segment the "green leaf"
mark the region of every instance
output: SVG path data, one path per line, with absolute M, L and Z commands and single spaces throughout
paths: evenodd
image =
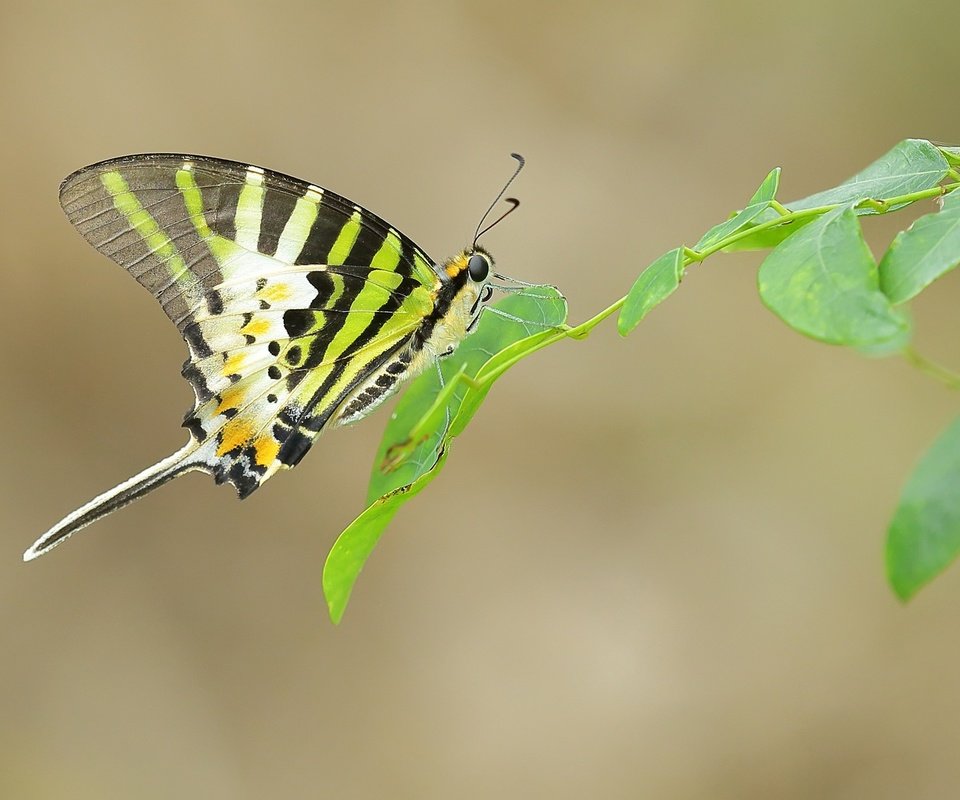
M 896 309 L 896 314 L 903 319 L 904 325 L 901 331 L 896 335 L 888 340 L 855 346 L 860 354 L 870 358 L 881 358 L 902 353 L 910 344 L 913 334 L 913 321 L 908 308 Z
M 699 240 L 694 249 L 699 251 L 708 247 L 737 232 L 748 225 L 753 219 L 770 207 L 770 203 L 775 199 L 780 179 L 781 169 L 777 167 L 770 171 L 745 207 L 726 221 L 713 227 Z
M 946 159 L 951 167 L 955 167 L 960 166 L 960 147 L 940 147 L 939 149 Z
M 455 374 L 462 372 L 469 377 L 475 377 L 492 356 L 518 341 L 528 340 L 565 322 L 567 310 L 565 298 L 554 287 L 537 286 L 507 297 L 496 304 L 495 308 L 484 312 L 476 330 L 464 340 L 453 355 L 439 361 L 439 371 L 452 396 L 443 414 L 453 420 L 468 390 L 467 384 L 454 382 Z M 431 468 L 437 459 L 445 429 L 442 423 L 429 431 L 428 438 L 418 444 L 404 461 L 390 470 L 382 470 L 389 451 L 408 439 L 411 431 L 431 408 L 442 389 L 437 368 L 431 368 L 411 382 L 398 403 L 385 429 L 371 473 L 367 498 L 368 503 L 398 487 L 410 484 Z
M 948 169 L 948 163 L 939 149 L 926 140 L 908 139 L 899 143 L 879 159 L 854 176 L 838 186 L 786 204 L 791 211 L 800 210 L 838 204 L 855 204 L 867 199 L 883 200 L 932 188 L 944 178 Z M 857 214 L 868 214 L 877 213 L 874 208 L 857 208 Z
M 759 270 L 758 285 L 761 298 L 767 307 L 797 331 L 824 342 L 857 346 L 884 342 L 900 335 L 907 323 L 892 307 L 887 297 L 880 291 L 876 264 L 863 238 L 856 215 L 849 205 L 823 215 L 786 240 L 765 259 Z
M 810 216 L 787 221 L 779 225 L 759 230 L 735 241 L 723 248 L 723 252 L 729 253 L 734 252 L 760 250 L 774 248 L 807 225 L 814 221 L 818 217 Z M 759 225 L 779 219 L 781 215 L 768 208 L 744 228 L 747 230 L 758 227 Z
M 439 472 L 446 460 L 446 451 L 440 451 L 434 464 L 411 484 L 399 487 L 379 498 L 367 507 L 339 536 L 328 554 L 323 570 L 322 583 L 330 617 L 334 624 L 339 624 L 348 604 L 355 582 L 385 529 L 401 506 L 415 496 L 427 486 Z
M 866 200 L 884 200 L 913 192 L 926 190 L 935 186 L 945 177 L 948 167 L 944 153 L 925 140 L 904 140 L 864 170 L 837 187 L 785 204 L 789 210 L 794 211 L 833 205 L 855 205 Z M 724 248 L 724 252 L 750 251 L 776 247 L 803 227 L 813 222 L 816 217 L 806 217 L 761 230 L 754 234 L 745 236 Z M 780 215 L 771 209 L 764 209 L 744 227 L 748 229 L 776 220 Z M 866 204 L 853 209 L 858 216 L 875 214 L 879 211 Z M 909 203 L 891 205 L 890 209 L 901 208 Z
M 476 331 L 464 340 L 453 355 L 439 362 L 445 385 L 441 388 L 437 369 L 430 369 L 411 383 L 390 419 L 379 448 L 368 491 L 368 507 L 341 533 L 328 555 L 323 572 L 323 587 L 332 621 L 340 622 L 354 585 L 367 558 L 397 510 L 434 479 L 445 462 L 450 442 L 464 429 L 501 373 L 547 340 L 556 337 L 566 318 L 566 300 L 554 287 L 532 287 L 504 299 L 492 310 L 484 312 Z M 472 386 L 456 376 L 463 375 L 475 381 Z
M 888 531 L 886 547 L 887 578 L 898 597 L 907 600 L 948 565 L 960 552 L 960 418 L 939 437 L 923 457 L 906 484 Z
M 960 264 L 960 195 L 954 192 L 944 198 L 942 210 L 919 218 L 906 230 L 898 234 L 881 260 L 879 267 L 880 287 L 895 305 L 909 300 L 938 278 Z
M 628 293 L 618 318 L 618 330 L 621 336 L 625 336 L 634 329 L 647 314 L 651 310 L 677 289 L 682 278 L 684 268 L 682 248 L 676 248 L 661 256 L 643 270 Z

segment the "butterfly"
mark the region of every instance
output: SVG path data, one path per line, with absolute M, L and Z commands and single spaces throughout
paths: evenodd
M 49 529 L 23 554 L 26 561 L 42 555 L 88 525 L 186 472 L 200 470 L 234 486 L 240 498 L 247 497 L 278 471 L 298 465 L 322 429 L 361 420 L 411 378 L 450 353 L 472 331 L 493 291 L 494 259 L 476 240 L 519 204 L 510 197 L 511 209 L 481 231 L 482 224 L 525 164 L 518 154 L 516 170 L 481 220 L 471 245 L 441 264 L 379 216 L 328 189 L 263 168 L 210 157 L 173 154 L 137 154 L 100 162 L 73 172 L 60 187 L 60 202 L 69 220 L 93 247 L 119 264 L 152 293 L 185 340 L 190 351 L 181 371 L 195 393 L 195 402 L 182 421 L 190 440 L 178 451 L 83 505 Z

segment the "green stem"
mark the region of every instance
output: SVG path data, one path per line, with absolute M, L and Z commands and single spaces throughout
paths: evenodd
M 700 261 L 742 239 L 762 231 L 801 220 L 822 215 L 845 205 L 840 203 L 794 211 L 773 200 L 770 205 L 780 214 L 778 218 L 743 229 L 724 238 L 700 252 L 687 247 L 683 248 L 684 266 Z M 514 364 L 526 357 L 565 338 L 583 339 L 599 324 L 620 310 L 626 300 L 624 296 L 594 316 L 576 326 L 563 326 L 486 375 L 480 380 L 483 385 L 495 379 Z M 949 193 L 960 187 L 960 179 L 955 183 L 938 186 L 879 201 L 861 201 L 860 205 L 868 205 L 879 214 L 888 213 L 891 209 Z M 953 388 L 960 388 L 960 377 L 926 360 L 911 350 L 911 355 L 904 354 L 912 363 Z
M 960 375 L 924 357 L 911 346 L 907 346 L 901 353 L 908 363 L 951 389 L 960 390 Z
M 482 386 L 494 380 L 516 363 L 535 352 L 566 338 L 581 339 L 586 338 L 590 331 L 621 308 L 626 300 L 626 295 L 593 317 L 574 327 L 564 325 L 555 331 L 508 360 L 492 371 L 483 375 L 479 382 Z
M 742 239 L 760 232 L 799 220 L 822 215 L 848 204 L 838 203 L 792 212 L 782 206 L 777 209 L 781 216 L 763 223 L 740 230 L 697 253 L 700 261 Z M 901 207 L 912 203 L 950 193 L 960 187 L 960 182 L 939 186 L 879 201 L 867 199 L 860 201 L 859 206 L 867 205 L 877 211 L 878 214 L 888 213 L 893 207 Z M 780 213 L 780 208 L 788 213 Z
M 475 391 L 481 390 L 522 359 L 563 339 L 585 339 L 596 326 L 620 310 L 627 299 L 625 295 L 594 316 L 575 326 L 563 325 L 550 332 L 544 332 L 538 339 L 488 373 L 478 374 L 475 379 L 467 379 L 463 373 L 456 375 L 411 432 L 411 437 L 421 429 L 453 392 L 456 383 L 465 382 Z M 723 238 L 700 252 L 687 247 L 683 248 L 684 266 L 705 260 L 708 256 L 725 248 L 739 240 L 756 233 L 810 217 L 816 217 L 848 204 L 833 204 L 793 212 L 775 200 L 769 204 L 780 216 L 775 219 L 749 227 Z M 957 181 L 945 186 L 939 186 L 879 201 L 864 199 L 857 206 L 871 208 L 879 214 L 887 213 L 891 209 L 952 192 L 960 186 L 960 175 L 950 169 L 950 177 Z M 960 390 L 960 376 L 920 355 L 910 346 L 902 350 L 903 357 L 911 364 L 950 388 Z M 405 444 L 409 447 L 412 438 L 408 438 Z

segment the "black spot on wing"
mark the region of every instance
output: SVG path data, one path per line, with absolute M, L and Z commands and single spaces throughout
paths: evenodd
M 190 384 L 194 390 L 199 403 L 205 402 L 211 398 L 213 394 L 208 387 L 203 373 L 191 360 L 187 360 L 183 365 L 181 372 L 183 376 Z
M 201 421 L 190 414 L 183 421 L 182 426 L 187 429 L 198 442 L 203 442 L 206 438 L 207 435 L 205 430 L 203 429 Z
M 313 327 L 315 320 L 315 316 L 314 312 L 303 309 L 290 309 L 283 314 L 283 325 L 288 334 L 291 338 L 303 335 Z
M 235 486 L 240 499 L 244 499 L 260 486 L 260 477 L 254 472 L 248 470 L 248 458 L 239 458 L 230 466 L 228 480 Z
M 210 314 L 215 315 L 222 313 L 223 309 L 223 304 L 222 297 L 219 291 L 215 289 L 208 292 L 205 298 L 208 311 Z
M 184 329 L 183 333 L 184 337 L 190 346 L 191 350 L 195 357 L 200 358 L 211 355 L 213 351 L 203 337 L 199 324 L 191 323 Z

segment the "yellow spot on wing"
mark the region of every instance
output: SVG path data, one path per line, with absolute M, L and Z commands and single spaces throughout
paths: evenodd
M 254 318 L 240 329 L 240 333 L 256 336 L 262 335 L 268 332 L 270 327 L 269 320 L 262 318 Z
M 224 362 L 223 369 L 224 374 L 228 375 L 235 374 L 239 374 L 246 357 L 245 353 L 241 351 L 233 354 Z
M 267 286 L 258 292 L 258 297 L 270 302 L 279 302 L 290 298 L 291 294 L 289 285 L 282 283 L 275 283 Z
M 254 444 L 255 454 L 255 460 L 258 466 L 268 467 L 277 457 L 280 447 L 279 443 L 270 435 L 263 435 L 256 440 Z
M 221 457 L 232 450 L 246 443 L 250 438 L 253 432 L 253 427 L 250 421 L 240 416 L 226 424 L 221 431 L 221 440 L 217 450 L 218 457 Z
M 214 413 L 218 415 L 230 409 L 237 408 L 243 403 L 245 393 L 243 389 L 238 387 L 232 387 L 224 390 L 220 395 L 220 401 Z

